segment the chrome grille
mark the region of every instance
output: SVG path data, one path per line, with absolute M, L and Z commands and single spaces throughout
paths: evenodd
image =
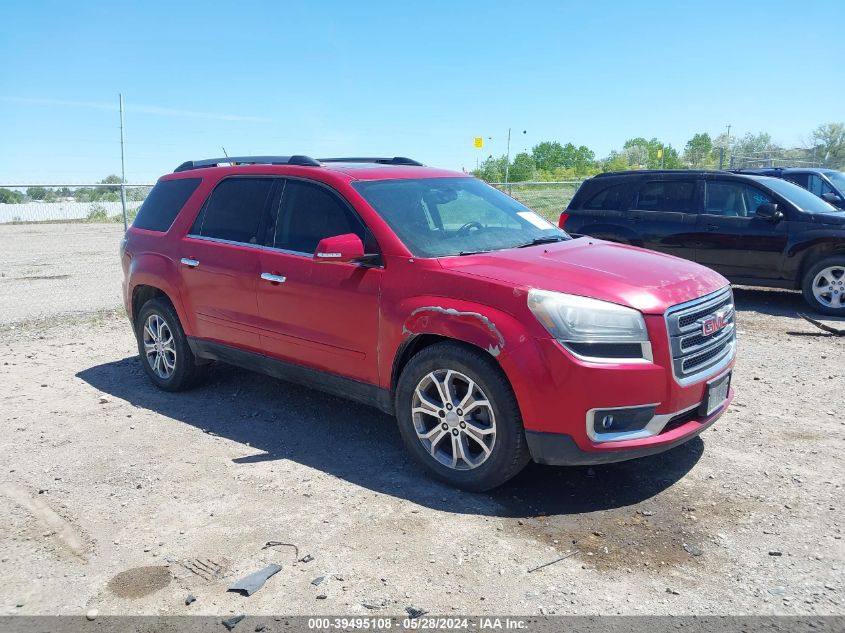
M 735 315 L 732 292 L 729 286 L 718 292 L 669 308 L 665 316 L 668 330 L 674 376 L 682 384 L 693 382 L 722 365 L 727 364 L 734 355 L 735 347 Z M 710 335 L 704 334 L 704 325 L 707 320 L 718 315 L 722 316 L 724 324 L 722 328 Z

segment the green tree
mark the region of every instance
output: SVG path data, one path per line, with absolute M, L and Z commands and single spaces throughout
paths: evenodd
M 16 204 L 25 202 L 25 197 L 22 193 L 8 189 L 4 188 L 0 188 L 0 203 L 9 204 Z
M 53 202 L 56 198 L 56 194 L 55 190 L 44 187 L 29 187 L 26 191 L 26 195 L 31 200 L 37 200 L 43 202 Z
M 771 159 L 776 157 L 783 149 L 774 142 L 768 133 L 760 132 L 756 134 L 748 133 L 737 139 L 732 148 L 731 159 L 729 163 L 731 167 L 740 168 L 746 166 L 753 166 L 766 164 Z
M 595 153 L 586 146 L 582 145 L 575 149 L 573 167 L 577 175 L 582 176 L 588 175 L 595 168 Z
M 565 151 L 563 146 L 557 141 L 544 141 L 535 146 L 532 150 L 532 155 L 536 168 L 545 171 L 551 171 L 561 167 L 565 167 Z
M 698 168 L 708 164 L 712 160 L 713 144 L 712 139 L 707 132 L 695 134 L 685 145 L 683 157 L 687 164 L 694 168 Z
M 621 153 L 628 159 L 630 168 L 651 169 L 680 169 L 684 167 L 677 150 L 656 138 L 648 140 L 642 137 L 626 140 Z M 659 156 L 659 150 L 662 150 L 663 156 Z
M 504 182 L 505 174 L 506 157 L 502 156 L 495 159 L 491 154 L 488 158 L 481 162 L 477 169 L 471 173 L 477 177 L 487 182 Z
M 845 125 L 842 123 L 829 123 L 817 127 L 812 133 L 812 138 L 815 150 L 816 160 L 821 162 L 824 165 L 836 169 L 845 169 Z
M 536 166 L 532 155 L 526 152 L 523 152 L 516 155 L 509 169 L 509 182 L 527 181 L 534 180 L 536 173 Z

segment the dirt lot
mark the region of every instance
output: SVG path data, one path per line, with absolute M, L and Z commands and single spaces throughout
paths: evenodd
M 735 377 L 737 397 L 728 414 L 703 436 L 671 452 L 638 461 L 592 468 L 531 467 L 506 487 L 485 496 L 461 493 L 431 482 L 408 462 L 392 419 L 374 410 L 233 368 L 215 367 L 208 385 L 180 395 L 155 390 L 142 373 L 126 317 L 114 310 L 10 325 L 21 300 L 49 302 L 36 278 L 28 290 L 12 296 L 0 285 L 5 324 L 0 326 L 0 455 L 0 614 L 82 614 L 97 608 L 100 614 L 183 614 L 286 613 L 403 614 L 407 605 L 438 613 L 845 614 L 845 545 L 843 541 L 843 450 L 845 446 L 845 339 L 823 334 L 794 315 L 805 308 L 797 293 L 739 290 L 739 359 Z M 99 277 L 71 276 L 95 308 L 116 306 L 120 278 L 111 246 L 90 249 L 86 262 L 103 262 Z M 284 567 L 250 598 L 225 591 L 230 582 L 273 561 Z M 527 570 L 571 553 L 571 557 L 534 572 Z M 296 544 L 298 550 L 282 545 L 261 549 L 269 541 Z M 29 270 L 23 256 L 16 266 Z M 311 562 L 294 562 L 310 553 Z

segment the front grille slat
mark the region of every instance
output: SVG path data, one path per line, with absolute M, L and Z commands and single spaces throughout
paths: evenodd
M 733 352 L 735 345 L 735 315 L 732 290 L 728 287 L 721 291 L 668 309 L 665 316 L 670 342 L 673 370 L 675 377 L 684 382 L 694 380 L 698 375 L 717 365 Z M 709 335 L 704 335 L 703 328 L 705 321 L 717 315 L 722 315 L 724 325 L 721 329 Z

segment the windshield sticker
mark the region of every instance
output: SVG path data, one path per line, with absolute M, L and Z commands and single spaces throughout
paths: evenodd
M 517 215 L 537 228 L 544 230 L 552 229 L 556 228 L 553 224 L 543 218 L 533 211 L 526 211 L 522 212 L 518 212 Z

